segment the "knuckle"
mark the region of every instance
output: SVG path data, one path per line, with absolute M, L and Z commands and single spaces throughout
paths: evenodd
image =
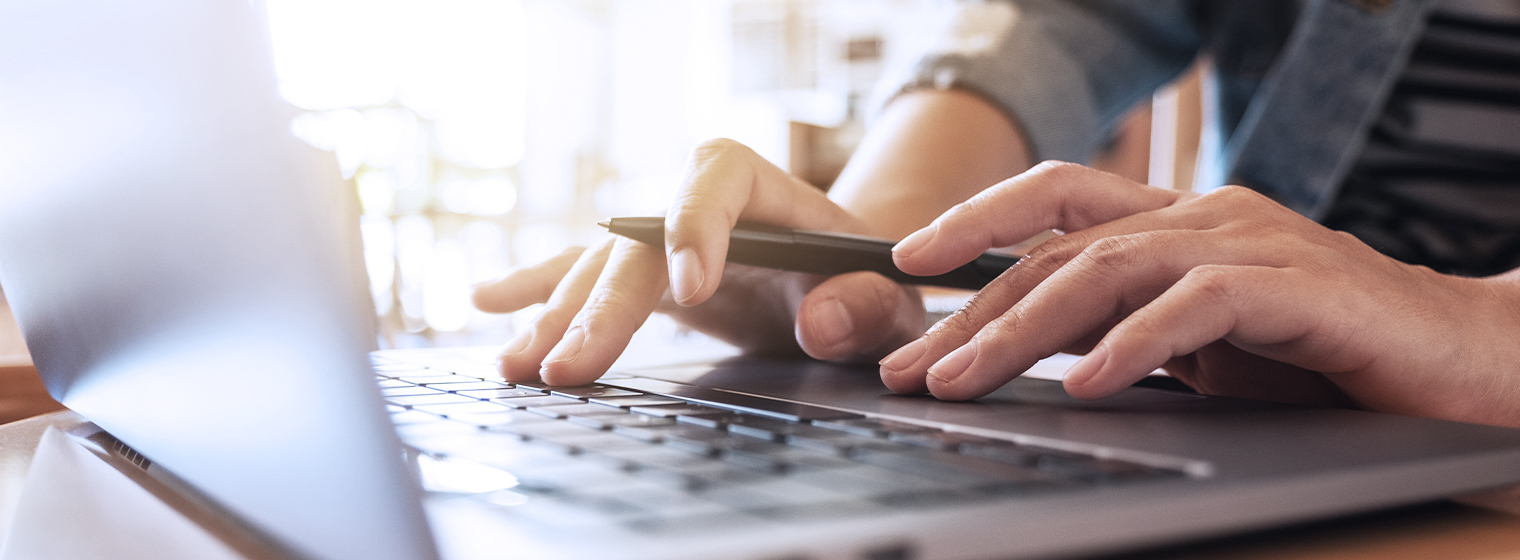
M 996 309 L 987 302 L 986 298 L 975 296 L 962 305 L 958 310 L 930 328 L 929 335 L 933 338 L 948 338 L 956 340 L 968 339 L 980 330 L 988 321 L 984 318 L 990 315 L 995 316 L 1003 310 Z
M 1256 219 L 1273 215 L 1273 213 L 1281 211 L 1292 212 L 1260 192 L 1250 188 L 1237 185 L 1227 185 L 1216 189 L 1198 198 L 1197 200 L 1218 201 L 1228 206 L 1244 208 L 1252 211 L 1251 218 Z
M 1145 242 L 1148 236 L 1143 234 L 1135 234 L 1102 238 L 1087 246 L 1078 257 L 1089 267 L 1107 270 L 1116 270 L 1126 268 L 1140 260 L 1144 251 Z
M 1240 278 L 1233 267 L 1218 265 L 1205 265 L 1194 268 L 1183 277 L 1189 288 L 1216 302 L 1228 301 L 1238 295 L 1240 287 Z
M 700 142 L 693 150 L 693 154 L 696 159 L 702 159 L 716 157 L 720 157 L 737 153 L 741 153 L 750 149 L 738 141 L 727 138 L 715 138 Z
M 1067 234 L 1066 236 L 1057 236 L 1038 245 L 1016 264 L 1014 268 L 1024 271 L 1037 273 L 1048 276 L 1052 274 L 1076 255 L 1081 253 L 1084 249 L 1083 245 Z
M 1078 164 L 1064 161 L 1054 160 L 1045 160 L 1034 166 L 1030 169 L 1028 173 L 1035 176 L 1053 179 L 1065 179 L 1070 178 L 1074 175 L 1085 172 L 1088 169 Z

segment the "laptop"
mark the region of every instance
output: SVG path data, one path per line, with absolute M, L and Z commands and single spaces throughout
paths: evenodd
M 277 97 L 261 7 L 243 2 L 13 0 L 0 5 L 0 278 L 50 394 L 98 426 L 118 451 L 215 520 L 235 526 L 260 556 L 296 558 L 1021 558 L 1104 554 L 1398 505 L 1520 482 L 1520 430 L 1353 411 L 1255 402 L 1140 387 L 1092 403 L 1072 400 L 1052 381 L 1024 377 L 977 401 L 960 403 L 889 394 L 870 368 L 732 357 L 714 361 L 676 345 L 659 364 L 624 364 L 590 387 L 503 383 L 479 350 L 372 351 L 375 337 L 355 236 L 348 199 L 328 178 L 335 166 L 289 135 L 290 108 Z

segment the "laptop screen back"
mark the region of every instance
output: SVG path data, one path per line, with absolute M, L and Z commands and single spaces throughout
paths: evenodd
M 299 555 L 326 558 L 420 558 L 434 556 L 414 482 L 405 467 L 364 356 L 374 339 L 356 259 L 343 243 L 345 198 L 333 163 L 289 135 L 290 108 L 277 97 L 262 10 L 245 2 L 22 0 L 0 3 L 0 280 L 52 395 Z

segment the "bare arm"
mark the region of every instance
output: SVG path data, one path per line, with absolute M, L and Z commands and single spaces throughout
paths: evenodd
M 1025 171 L 1033 164 L 1023 134 L 1006 114 L 977 95 L 957 90 L 924 90 L 901 95 L 888 106 L 831 190 L 829 197 L 876 228 L 881 236 L 899 239 L 927 224 L 954 205 L 963 202 L 989 186 Z

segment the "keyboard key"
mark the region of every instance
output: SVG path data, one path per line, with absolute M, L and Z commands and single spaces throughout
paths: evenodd
M 414 405 L 413 409 L 451 418 L 457 415 L 485 414 L 511 411 L 510 409 L 490 402 L 478 401 L 459 403 Z
M 418 405 L 480 402 L 476 399 L 452 394 L 442 393 L 430 395 L 420 395 L 408 396 L 386 397 L 386 402 L 400 406 L 409 407 Z
M 456 394 L 484 400 L 490 400 L 502 398 L 513 398 L 533 396 L 543 396 L 546 394 L 536 389 L 526 388 L 517 388 L 507 389 L 504 388 L 500 389 L 474 390 L 464 390 L 454 391 Z
M 739 415 L 735 417 L 728 417 L 724 419 L 725 429 L 731 433 L 764 440 L 781 441 L 787 433 L 803 428 L 814 429 L 809 425 L 784 421 L 772 418 L 750 415 Z
M 543 438 L 548 439 L 569 436 L 579 436 L 600 433 L 596 430 L 572 423 L 549 420 L 544 422 L 523 422 L 492 426 L 487 430 L 494 432 L 512 434 L 527 439 Z
M 716 456 L 723 448 L 743 442 L 740 439 L 725 432 L 696 426 L 678 424 L 663 432 L 663 444 L 692 453 L 705 456 Z
M 418 386 L 415 384 L 397 379 L 384 378 L 377 381 L 377 383 L 382 389 L 401 388 L 409 388 Z
M 623 437 L 603 431 L 589 431 L 583 432 L 564 431 L 551 434 L 544 434 L 529 441 L 544 445 L 549 445 L 567 453 L 585 453 L 625 449 L 648 448 L 649 444 Z
M 709 415 L 686 416 L 677 416 L 677 421 L 683 423 L 713 430 L 723 430 L 729 420 L 741 416 L 737 414 Z
M 647 442 L 657 442 L 661 440 L 664 431 L 677 424 L 674 419 L 647 415 L 630 414 L 626 416 L 607 417 L 606 425 L 617 434 Z
M 627 415 L 628 411 L 619 408 L 593 404 L 583 404 L 578 402 L 571 404 L 567 404 L 544 406 L 534 406 L 526 409 L 530 412 L 554 418 L 566 418 L 572 416 L 578 416 L 582 417 L 593 416 Z
M 723 462 L 690 454 L 682 451 L 662 446 L 650 446 L 644 449 L 608 452 L 596 451 L 591 453 L 598 456 L 615 458 L 628 464 L 636 475 L 643 479 L 688 491 L 699 491 L 727 484 L 748 483 L 771 476 Z
M 604 379 L 601 384 L 610 386 L 662 395 L 743 412 L 793 421 L 855 417 L 860 415 L 813 406 L 720 391 L 713 389 L 644 378 L 609 380 Z
M 406 387 L 390 388 L 381 388 L 381 394 L 386 397 L 412 396 L 415 395 L 433 395 L 442 394 L 442 392 L 434 389 L 408 384 Z
M 649 511 L 652 516 L 665 518 L 727 513 L 733 511 L 680 490 L 635 477 L 620 486 L 612 487 L 575 488 L 575 493 L 580 496 L 597 497 L 617 500 L 621 502 L 636 505 Z
M 448 419 L 454 421 L 474 425 L 482 428 L 486 428 L 513 423 L 534 422 L 552 422 L 552 420 L 520 411 L 516 411 L 503 407 L 498 407 L 499 411 L 469 414 L 451 414 Z
M 937 430 L 910 433 L 894 432 L 887 436 L 890 440 L 920 447 L 948 451 L 958 451 L 962 445 L 994 445 L 1000 442 L 987 438 Z
M 675 404 L 683 404 L 686 402 L 676 399 L 653 395 L 643 395 L 639 396 L 603 397 L 596 397 L 588 399 L 593 403 L 627 408 L 637 406 L 655 406 Z
M 627 411 L 622 411 L 622 414 L 599 415 L 570 415 L 565 418 L 566 421 L 598 430 L 612 430 L 617 421 L 631 416 Z
M 799 470 L 787 476 L 792 479 L 805 484 L 833 489 L 861 499 L 873 499 L 905 492 L 955 491 L 958 486 L 944 482 L 878 467 L 853 463 L 848 465 L 835 468 Z
M 465 391 L 492 390 L 495 389 L 508 390 L 507 385 L 500 383 L 485 381 L 468 381 L 466 382 L 432 383 L 423 384 L 426 387 L 444 391 L 457 393 Z
M 399 426 L 405 425 L 436 422 L 444 419 L 436 415 L 420 411 L 408 410 L 404 410 L 390 414 L 392 423 Z
M 398 379 L 417 384 L 434 383 L 461 382 L 480 381 L 480 379 L 476 378 L 455 375 L 450 373 L 426 373 L 426 374 L 399 376 Z
M 580 404 L 584 402 L 577 399 L 557 396 L 530 396 L 528 397 L 519 397 L 511 398 L 495 399 L 488 401 L 517 409 L 525 409 L 529 407 Z
M 410 375 L 431 375 L 436 373 L 430 372 L 424 368 L 417 366 L 403 364 L 399 365 L 373 366 L 372 369 L 377 375 L 393 378 Z
M 582 399 L 612 397 L 644 396 L 644 393 L 611 387 L 597 386 L 593 385 L 580 387 L 550 387 L 550 392 L 554 394 Z
M 726 410 L 707 406 L 683 404 L 681 405 L 644 406 L 631 407 L 629 411 L 640 414 L 672 418 L 679 416 L 724 416 L 732 414 Z
M 491 381 L 501 382 L 511 384 L 501 379 L 501 374 L 498 368 L 495 364 L 485 363 L 473 363 L 469 364 L 453 364 L 446 367 L 433 368 L 437 371 L 447 371 L 461 376 L 474 377 Z
M 877 449 L 888 449 L 909 448 L 909 446 L 877 438 L 855 435 L 850 433 L 813 426 L 799 426 L 788 431 L 785 437 L 786 444 L 829 454 L 847 455 L 858 449 L 872 448 Z
M 857 435 L 868 437 L 886 438 L 893 433 L 909 434 L 913 433 L 936 432 L 940 430 L 905 423 L 869 418 L 844 418 L 846 419 L 823 420 L 817 420 L 811 423 L 819 427 L 847 432 Z

